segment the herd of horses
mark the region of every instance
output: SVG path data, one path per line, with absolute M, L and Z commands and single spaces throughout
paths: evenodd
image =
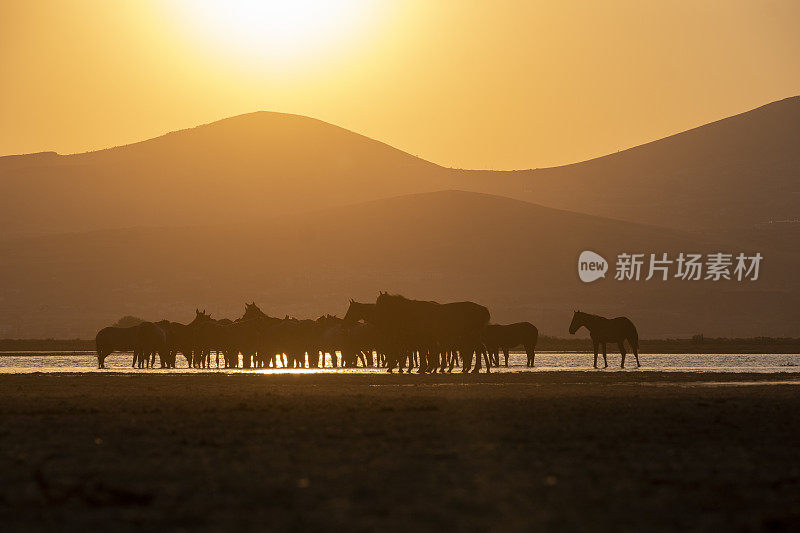
M 195 310 L 195 317 L 189 325 L 170 321 L 144 322 L 132 327 L 105 327 L 96 336 L 98 368 L 105 368 L 105 357 L 116 351 L 133 352 L 132 367 L 153 368 L 157 355 L 162 368 L 174 368 L 179 352 L 191 368 L 211 368 L 214 357 L 216 368 L 324 368 L 329 359 L 332 367 L 384 367 L 388 372 L 418 369 L 419 373 L 451 372 L 459 364 L 463 372 L 480 372 L 483 362 L 488 373 L 491 366 L 500 366 L 500 352 L 504 357 L 504 365 L 508 366 L 509 350 L 522 346 L 527 354 L 527 366 L 533 367 L 538 336 L 538 329 L 528 321 L 505 325 L 491 324 L 488 308 L 473 302 L 441 303 L 408 299 L 402 296 L 381 292 L 374 303 L 362 303 L 351 300 L 345 318 L 325 314 L 315 320 L 269 317 L 254 302 L 246 304 L 243 316 L 237 320 L 224 319 L 216 320 L 204 311 Z M 588 329 L 593 342 L 596 368 L 600 346 L 606 367 L 606 342 L 617 343 L 625 363 L 625 340 L 630 344 L 638 366 L 638 335 L 632 322 L 624 317 L 609 319 L 576 311 L 569 329 L 574 334 L 581 326 Z

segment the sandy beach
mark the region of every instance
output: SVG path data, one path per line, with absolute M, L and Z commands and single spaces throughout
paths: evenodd
M 443 527 L 474 530 L 568 529 L 583 530 L 703 529 L 793 529 L 800 526 L 797 498 L 800 482 L 797 446 L 800 441 L 800 380 L 782 374 L 671 374 L 644 372 L 543 372 L 469 376 L 392 375 L 38 374 L 0 376 L 0 473 L 0 521 L 4 529 L 112 527 L 119 530 L 157 528 L 429 530 Z

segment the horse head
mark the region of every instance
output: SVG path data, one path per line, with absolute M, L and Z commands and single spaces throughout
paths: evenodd
M 253 302 L 251 303 L 245 303 L 245 311 L 243 315 L 238 321 L 242 321 L 251 319 L 256 318 L 262 318 L 268 316 Z
M 202 311 L 195 309 L 196 315 L 194 319 L 190 324 L 194 324 L 198 323 L 211 321 L 211 315 L 206 313 L 205 309 Z
M 343 320 L 343 325 L 349 326 L 354 324 L 361 320 L 368 320 L 371 315 L 370 311 L 374 304 L 368 304 L 357 302 L 351 299 L 350 300 L 350 304 Z
M 577 330 L 581 327 L 585 325 L 584 322 L 584 313 L 578 311 L 574 311 L 573 316 L 571 323 L 569 327 L 569 334 L 575 334 Z

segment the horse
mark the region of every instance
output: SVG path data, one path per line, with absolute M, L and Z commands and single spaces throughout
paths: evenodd
M 266 314 L 253 302 L 251 303 L 245 303 L 245 311 L 242 317 L 236 320 L 236 322 L 244 321 L 259 318 L 272 318 Z
M 371 352 L 373 347 L 378 354 L 379 366 L 386 365 L 388 373 L 392 373 L 396 364 L 399 368 L 399 372 L 403 372 L 403 361 L 400 357 L 401 348 L 393 340 L 389 333 L 390 325 L 385 317 L 380 314 L 375 303 L 363 303 L 350 299 L 348 308 L 342 323 L 347 333 L 348 341 L 354 345 L 361 346 L 362 350 L 366 348 Z M 356 361 L 342 361 L 348 366 L 354 366 Z M 370 326 L 365 329 L 360 326 Z
M 322 358 L 321 365 L 324 369 L 326 358 L 326 354 L 330 354 L 332 368 L 339 367 L 338 358 L 336 352 L 339 351 L 342 355 L 342 362 L 349 359 L 349 355 L 345 351 L 347 332 L 342 320 L 334 315 L 327 314 L 321 316 L 316 319 L 320 349 Z
M 375 351 L 378 357 L 378 366 L 381 366 L 381 359 L 385 360 L 378 332 L 374 325 L 367 323 L 357 323 L 344 329 L 345 335 L 345 347 L 342 352 L 343 357 L 342 366 L 355 367 L 360 358 L 364 366 L 375 366 L 375 360 L 373 356 L 373 351 Z
M 319 330 L 317 321 L 307 319 L 301 320 L 288 317 L 270 326 L 266 332 L 271 348 L 270 353 L 283 355 L 283 367 L 288 368 L 304 368 L 306 364 L 306 352 L 309 357 L 309 366 L 318 368 L 320 347 Z
M 538 339 L 538 329 L 532 324 L 528 322 L 521 322 L 505 325 L 491 324 L 486 326 L 482 336 L 482 341 L 499 367 L 499 351 L 503 350 L 505 361 L 505 367 L 508 367 L 509 349 L 519 346 L 523 346 L 527 355 L 527 361 L 526 365 L 529 367 L 534 367 L 535 349 Z
M 632 321 L 626 317 L 618 317 L 610 319 L 575 310 L 569 329 L 570 334 L 575 334 L 580 327 L 585 327 L 589 332 L 593 343 L 594 353 L 594 368 L 597 368 L 598 348 L 602 344 L 604 367 L 608 367 L 606 342 L 616 342 L 621 353 L 621 368 L 624 368 L 626 354 L 624 342 L 628 341 L 636 359 L 637 368 L 641 366 L 638 357 L 638 333 Z
M 106 357 L 114 351 L 127 351 L 136 350 L 138 337 L 138 325 L 130 327 L 107 327 L 100 330 L 96 336 L 96 350 L 99 369 L 106 368 L 104 362 Z
M 152 366 L 156 352 L 160 355 L 162 366 L 166 364 L 168 356 L 166 337 L 165 331 L 157 325 L 151 322 L 143 322 L 135 326 L 125 328 L 115 327 L 107 327 L 100 330 L 96 336 L 96 350 L 98 362 L 98 368 L 105 368 L 104 359 L 114 351 L 133 351 L 133 366 L 148 367 Z
M 168 357 L 167 366 L 175 369 L 177 353 L 181 352 L 186 359 L 188 367 L 192 367 L 192 361 L 194 345 L 194 326 L 197 322 L 197 317 L 196 320 L 189 324 L 184 324 L 167 320 L 162 320 L 155 323 L 166 332 L 167 341 Z
M 201 312 L 196 310 L 197 316 L 192 323 L 194 354 L 192 360 L 192 366 L 196 368 L 203 368 L 210 367 L 210 356 L 212 351 L 216 352 L 217 367 L 219 367 L 219 353 L 223 352 L 226 367 L 238 367 L 238 352 L 232 356 L 232 341 L 230 327 L 233 322 L 227 319 L 214 320 L 210 314 L 206 314 L 205 310 Z
M 471 365 L 473 352 L 477 354 L 476 363 L 473 373 L 481 370 L 481 356 L 483 354 L 488 372 L 491 366 L 488 355 L 481 341 L 481 334 L 491 318 L 487 308 L 473 302 L 457 302 L 442 304 L 437 302 L 413 300 L 397 295 L 381 292 L 376 301 L 376 312 L 397 342 L 407 349 L 420 352 L 420 372 L 437 370 L 446 347 L 458 347 L 463 359 L 462 373 L 468 371 Z
M 137 326 L 137 337 L 134 350 L 133 367 L 138 363 L 139 368 L 152 368 L 155 361 L 155 354 L 159 355 L 162 369 L 168 366 L 169 354 L 166 330 L 154 323 L 145 321 L 141 323 Z

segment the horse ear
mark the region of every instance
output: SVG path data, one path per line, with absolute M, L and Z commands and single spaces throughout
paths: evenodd
M 349 300 L 349 301 L 351 304 L 355 302 L 354 301 L 351 297 Z

